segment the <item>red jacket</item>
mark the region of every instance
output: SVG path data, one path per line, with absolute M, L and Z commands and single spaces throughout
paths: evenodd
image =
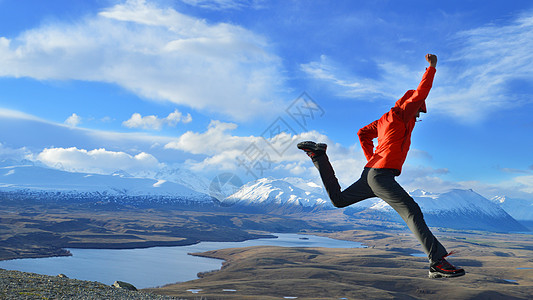
M 421 110 L 427 113 L 425 102 L 431 88 L 436 70 L 434 67 L 428 67 L 425 72 L 421 81 L 417 89 L 407 91 L 402 98 L 397 101 L 394 107 L 379 119 L 360 129 L 358 134 L 363 151 L 368 162 L 365 167 L 376 168 L 388 168 L 395 169 L 401 172 L 402 166 L 408 153 L 411 141 L 411 134 L 415 124 L 417 111 Z M 378 144 L 374 152 L 373 138 L 378 138 Z

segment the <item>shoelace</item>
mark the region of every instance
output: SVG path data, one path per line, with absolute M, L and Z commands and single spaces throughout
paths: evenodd
M 443 269 L 449 269 L 456 270 L 457 268 L 448 262 L 447 261 L 445 258 L 454 254 L 456 254 L 459 252 L 457 251 L 450 251 L 447 255 L 443 256 L 441 261 L 437 266 L 441 267 Z
M 456 254 L 460 252 L 456 250 L 453 250 L 449 252 L 449 253 L 442 257 L 443 259 L 454 254 Z
M 443 258 L 439 265 L 438 266 L 443 269 L 450 269 L 455 270 L 456 268 L 448 262 L 447 261 L 447 260 Z

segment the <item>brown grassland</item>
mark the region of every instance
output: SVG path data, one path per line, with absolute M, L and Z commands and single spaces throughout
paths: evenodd
M 290 296 L 305 299 L 533 299 L 533 234 L 510 234 L 467 231 L 433 228 L 436 235 L 449 250 L 460 250 L 459 254 L 449 260 L 462 267 L 468 272 L 464 277 L 448 279 L 427 279 L 428 266 L 427 258 L 410 255 L 420 251 L 420 246 L 404 225 L 384 220 L 350 216 L 340 210 L 271 215 L 215 211 L 161 210 L 148 209 L 92 210 L 70 207 L 48 207 L 9 204 L 0 207 L 0 259 L 70 255 L 64 248 L 131 248 L 193 244 L 202 241 L 236 241 L 268 236 L 271 232 L 299 232 L 364 243 L 368 247 L 346 249 L 312 248 L 258 247 L 219 250 L 196 254 L 225 260 L 223 269 L 199 274 L 199 279 L 147 290 L 154 293 L 174 296 L 184 299 L 282 299 Z M 198 294 L 192 294 L 189 289 L 199 289 Z
M 185 299 L 282 299 L 287 296 L 302 299 L 533 299 L 533 236 L 522 234 L 500 234 L 480 232 L 439 231 L 438 235 L 449 249 L 459 250 L 460 254 L 450 258 L 450 262 L 465 268 L 467 273 L 464 277 L 452 278 L 429 279 L 427 258 L 410 255 L 420 249 L 413 236 L 406 232 L 384 233 L 362 230 L 354 230 L 327 234 L 315 233 L 341 239 L 363 242 L 370 247 L 345 249 L 313 248 L 255 247 L 215 250 L 195 255 L 224 259 L 225 263 L 221 270 L 202 274 L 200 279 L 149 290 L 154 293 L 176 296 Z M 189 290 L 202 290 L 193 295 Z

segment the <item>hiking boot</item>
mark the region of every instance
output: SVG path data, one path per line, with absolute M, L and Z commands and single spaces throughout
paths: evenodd
M 305 151 L 308 156 L 313 159 L 320 156 L 325 154 L 327 146 L 326 144 L 322 143 L 317 143 L 310 141 L 305 141 L 297 144 L 298 149 Z
M 448 254 L 442 258 L 437 262 L 430 265 L 429 276 L 429 278 L 454 277 L 465 275 L 465 271 L 461 268 L 456 268 L 444 258 L 450 254 Z

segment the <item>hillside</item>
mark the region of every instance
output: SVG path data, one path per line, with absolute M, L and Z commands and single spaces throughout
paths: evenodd
M 414 191 L 410 194 L 420 206 L 429 225 L 434 226 L 470 230 L 483 230 L 500 232 L 513 231 L 528 231 L 528 229 L 514 219 L 502 208 L 472 190 L 462 190 L 457 189 L 439 194 L 433 194 L 419 190 Z M 298 181 L 298 187 L 290 183 L 288 179 L 283 180 L 270 178 L 264 178 L 248 183 L 235 193 L 222 201 L 223 204 L 238 206 L 250 209 L 255 209 L 261 212 L 279 214 L 316 210 L 330 210 L 335 209 L 324 194 L 319 194 L 320 190 L 313 186 L 306 189 L 304 184 Z M 359 218 L 387 220 L 402 223 L 401 219 L 386 202 L 377 198 L 362 201 L 345 209 L 346 214 Z
M 497 196 L 490 199 L 490 200 L 498 205 L 516 219 L 523 221 L 533 221 L 533 200 L 519 199 L 509 197 L 505 196 Z
M 114 299 L 118 300 L 127 299 L 137 299 L 141 300 L 156 299 L 179 299 L 177 298 L 148 293 L 141 291 L 130 291 L 105 285 L 97 282 L 77 280 L 56 276 L 49 276 L 32 273 L 28 273 L 16 271 L 11 271 L 0 269 L 0 299 L 101 299 Z
M 469 230 L 483 230 L 497 232 L 528 231 L 528 229 L 518 222 L 503 209 L 497 205 L 472 190 L 463 190 L 455 189 L 444 193 L 438 194 L 432 194 L 419 190 L 411 192 L 411 195 L 419 205 L 424 214 L 427 223 L 431 226 Z M 358 215 L 372 215 L 401 221 L 397 215 L 390 206 L 380 199 L 369 206 L 360 208 Z M 357 210 L 357 205 L 353 209 Z
M 281 299 L 287 297 L 294 299 L 488 299 L 529 299 L 533 292 L 533 265 L 530 259 L 533 243 L 531 236 L 517 235 L 443 233 L 439 233 L 449 248 L 461 251 L 449 260 L 465 269 L 467 274 L 460 278 L 434 280 L 427 278 L 428 270 L 427 258 L 409 255 L 419 250 L 414 237 L 398 232 L 379 232 L 357 230 L 334 233 L 328 236 L 366 242 L 369 248 L 350 248 L 344 249 L 312 248 L 257 247 L 224 249 L 200 253 L 196 255 L 222 259 L 226 261 L 221 271 L 202 273 L 199 279 L 148 290 L 159 294 L 183 297 L 191 297 L 189 290 L 199 291 L 193 296 L 211 299 Z

